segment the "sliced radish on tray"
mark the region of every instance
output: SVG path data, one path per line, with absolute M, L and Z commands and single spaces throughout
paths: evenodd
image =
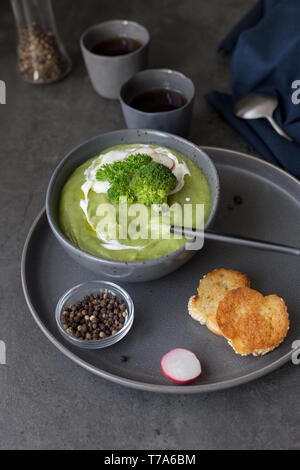
M 201 373 L 201 365 L 198 359 L 195 354 L 191 351 L 183 348 L 175 348 L 164 355 L 161 360 L 161 367 L 164 374 L 167 378 L 177 383 L 185 384 L 192 381 L 199 377 Z

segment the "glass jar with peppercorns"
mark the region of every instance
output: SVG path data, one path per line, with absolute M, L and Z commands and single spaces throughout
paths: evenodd
M 45 84 L 54 82 L 64 77 L 71 69 L 71 61 L 58 34 L 53 13 L 51 0 L 11 0 L 12 5 L 17 25 L 18 33 L 18 70 L 23 79 L 29 82 L 37 84 Z

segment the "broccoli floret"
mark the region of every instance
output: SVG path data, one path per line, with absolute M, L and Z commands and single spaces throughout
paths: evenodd
M 104 164 L 101 168 L 97 170 L 96 177 L 97 180 L 104 181 L 108 181 L 113 184 L 116 179 L 121 180 L 126 178 L 127 174 L 125 166 L 124 166 L 122 161 L 115 161 L 114 163 L 110 164 Z
M 130 203 L 134 202 L 135 198 L 128 186 L 128 184 L 124 185 L 120 185 L 116 183 L 113 183 L 109 188 L 107 192 L 108 197 L 111 202 L 115 203 L 119 202 L 120 198 L 126 198 L 126 201 Z
M 176 177 L 169 168 L 162 164 L 152 161 L 135 172 L 135 173 L 130 183 L 129 188 L 135 196 L 136 201 L 149 206 L 153 204 L 162 204 L 167 201 L 167 196 L 176 186 L 178 182 Z
M 96 172 L 96 179 L 102 181 L 108 181 L 110 184 L 107 194 L 111 202 L 118 202 L 121 197 L 126 197 L 128 202 L 134 202 L 134 197 L 129 187 L 130 182 L 135 171 L 141 168 L 153 160 L 149 155 L 139 153 L 130 155 L 124 160 L 120 161 L 116 161 L 110 164 L 105 164 Z
M 103 165 L 96 173 L 96 179 L 102 181 L 104 180 L 109 182 L 110 186 L 107 194 L 111 202 L 115 203 L 119 201 L 121 197 L 126 197 L 128 202 L 137 202 L 145 204 L 149 206 L 152 204 L 162 204 L 167 201 L 167 196 L 176 186 L 178 182 L 176 177 L 169 168 L 162 164 L 154 162 L 148 154 L 130 154 L 125 160 Z
M 151 156 L 147 154 L 138 153 L 136 154 L 132 154 L 127 157 L 123 162 L 123 164 L 125 164 L 128 169 L 128 171 L 133 172 L 141 168 L 151 162 L 152 162 L 152 158 Z
M 120 183 L 128 181 L 134 172 L 145 165 L 151 162 L 152 158 L 146 154 L 141 154 L 139 153 L 130 155 L 124 160 L 105 164 L 97 171 L 96 175 L 96 179 L 101 181 L 105 180 L 111 183 Z

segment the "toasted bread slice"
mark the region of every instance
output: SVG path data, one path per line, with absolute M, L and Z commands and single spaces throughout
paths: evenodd
M 207 326 L 212 332 L 223 337 L 216 320 L 216 314 L 219 303 L 230 290 L 251 285 L 250 281 L 246 274 L 237 271 L 220 268 L 221 269 L 216 269 L 205 276 L 200 281 L 198 289 L 198 295 L 190 297 L 188 304 L 188 311 L 191 316 L 202 324 Z
M 289 328 L 289 318 L 286 306 L 284 300 L 276 295 L 269 295 L 265 297 L 259 292 L 247 287 L 244 287 L 229 291 L 219 304 L 216 317 L 218 326 L 225 337 L 236 353 L 243 355 L 253 354 L 254 356 L 263 355 L 274 349 L 282 342 L 286 335 Z

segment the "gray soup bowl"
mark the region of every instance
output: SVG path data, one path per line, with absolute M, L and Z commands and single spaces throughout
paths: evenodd
M 46 196 L 46 210 L 49 223 L 54 234 L 61 245 L 72 258 L 85 268 L 94 272 L 102 279 L 121 280 L 128 282 L 134 282 L 154 280 L 173 272 L 192 257 L 195 251 L 185 249 L 185 246 L 167 255 L 150 260 L 132 262 L 109 260 L 91 254 L 80 249 L 65 237 L 59 225 L 59 203 L 62 188 L 75 169 L 89 158 L 114 145 L 138 143 L 163 146 L 182 153 L 197 164 L 203 171 L 210 185 L 212 200 L 211 211 L 205 226 L 206 229 L 212 222 L 216 213 L 219 199 L 219 179 L 215 166 L 207 155 L 199 147 L 180 137 L 160 131 L 141 129 L 124 129 L 103 134 L 86 141 L 72 150 L 59 164 L 51 177 Z

